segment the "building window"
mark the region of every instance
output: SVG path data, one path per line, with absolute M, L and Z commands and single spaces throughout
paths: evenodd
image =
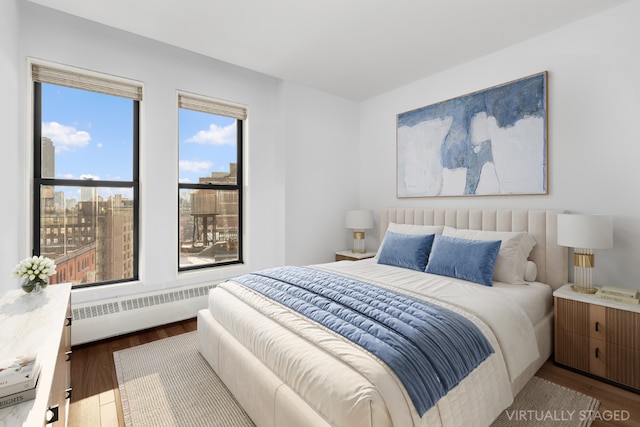
M 178 99 L 179 113 L 179 181 L 178 185 L 179 217 L 179 271 L 237 263 L 243 263 L 242 222 L 242 176 L 243 124 L 247 114 L 244 108 L 217 101 L 179 93 Z
M 138 83 L 72 70 L 32 64 L 32 73 L 34 89 L 34 179 L 33 254 L 47 256 L 55 260 L 59 274 L 51 279 L 54 283 L 59 279 L 70 282 L 77 287 L 138 280 L 139 144 L 139 116 L 142 88 Z M 132 239 L 133 251 L 126 256 L 121 249 L 124 239 Z M 72 268 L 83 264 L 84 268 Z

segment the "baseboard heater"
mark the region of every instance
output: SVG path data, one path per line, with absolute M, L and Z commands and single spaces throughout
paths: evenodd
M 157 326 L 190 318 L 195 317 L 198 310 L 206 307 L 209 290 L 218 283 L 210 283 L 153 292 L 79 304 L 72 304 L 72 345 L 82 344 Z

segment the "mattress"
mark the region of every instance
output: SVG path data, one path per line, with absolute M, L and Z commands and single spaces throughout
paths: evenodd
M 228 334 L 293 391 L 330 425 L 350 426 L 487 425 L 512 402 L 511 382 L 522 374 L 539 356 L 533 321 L 543 309 L 537 307 L 547 294 L 543 286 L 535 285 L 521 290 L 483 287 L 459 280 L 378 264 L 374 261 L 329 263 L 312 267 L 354 278 L 442 305 L 470 319 L 489 340 L 495 352 L 423 416 L 418 415 L 401 383 L 390 369 L 370 354 L 350 342 L 284 307 L 278 305 L 232 281 L 223 283 L 211 291 L 207 315 Z

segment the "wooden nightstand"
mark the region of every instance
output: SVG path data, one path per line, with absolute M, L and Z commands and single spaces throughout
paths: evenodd
M 346 250 L 342 251 L 336 252 L 335 261 L 341 261 L 345 260 L 350 261 L 357 261 L 365 259 L 372 258 L 376 255 L 376 252 L 355 253 L 350 250 Z
M 601 299 L 592 294 L 584 294 L 572 291 L 568 284 L 554 292 L 554 361 L 559 364 L 600 378 L 640 393 L 640 306 L 615 302 Z

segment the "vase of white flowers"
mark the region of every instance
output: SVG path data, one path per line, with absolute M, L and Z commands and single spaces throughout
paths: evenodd
M 26 293 L 37 293 L 48 286 L 50 276 L 56 273 L 56 266 L 54 261 L 49 258 L 40 256 L 34 256 L 23 259 L 14 269 L 13 274 L 14 276 L 23 279 L 21 286 Z

